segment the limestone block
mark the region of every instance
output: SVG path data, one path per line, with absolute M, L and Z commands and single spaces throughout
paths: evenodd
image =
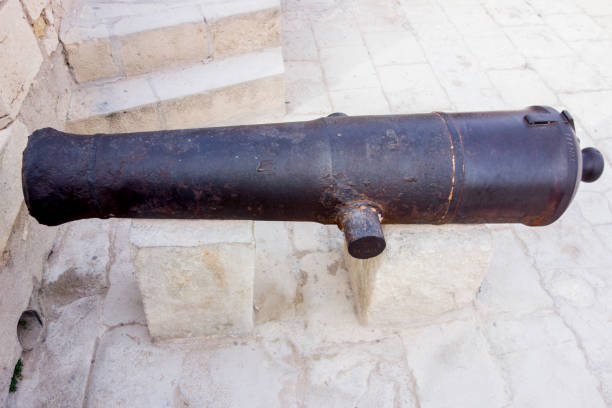
M 0 201 L 0 253 L 1 253 L 9 237 L 16 217 L 23 202 L 23 196 L 21 184 L 21 163 L 22 153 L 27 143 L 28 131 L 20 121 L 16 121 L 4 130 L 0 130 L 0 193 L 2 197 Z
M 48 258 L 43 277 L 43 283 L 46 296 L 52 296 L 57 304 L 66 304 L 83 297 L 104 294 L 108 288 L 107 273 L 111 259 L 111 239 L 112 221 L 93 219 L 89 219 L 67 224 L 63 227 L 53 252 Z
M 161 108 L 163 112 L 168 129 L 190 128 L 240 122 L 239 118 L 250 114 L 260 120 L 263 112 L 270 114 L 279 113 L 284 113 L 284 79 L 282 75 L 276 75 L 270 77 L 259 79 L 225 88 L 218 89 L 209 92 L 178 99 L 163 102 Z
M 184 24 L 131 34 L 120 38 L 121 47 L 120 54 L 124 75 L 136 75 L 156 71 L 167 67 L 183 65 L 204 60 L 210 56 L 207 30 L 204 22 Z
M 139 220 L 133 222 L 130 234 L 136 275 L 143 300 L 146 318 L 151 336 L 156 339 L 203 336 L 213 334 L 238 334 L 250 331 L 253 326 L 253 282 L 255 259 L 255 247 L 252 221 L 221 221 Z
M 191 67 L 178 71 L 160 74 L 152 78 L 151 82 L 155 92 L 162 101 L 161 108 L 168 129 L 204 126 L 221 122 L 227 122 L 237 116 L 274 110 L 284 110 L 284 66 L 280 49 L 273 48 L 262 51 L 229 58 L 209 64 Z M 245 70 L 246 65 L 249 69 Z
M 31 84 L 38 71 L 42 61 L 42 56 L 35 37 L 18 0 L 8 0 L 0 4 L 0 59 L 2 65 L 0 76 L 0 129 L 4 127 L 15 118 L 27 94 Z
M 221 58 L 229 56 L 258 50 L 271 47 L 276 47 L 280 46 L 280 10 L 276 8 L 254 12 L 230 16 L 212 22 L 211 29 L 213 37 L 214 51 L 215 58 Z
M 74 43 L 65 43 L 68 61 L 73 70 L 77 82 L 84 82 L 96 79 L 116 76 L 120 74 L 120 71 L 113 59 L 111 52 L 111 47 L 109 38 L 96 38 Z
M 120 326 L 108 331 L 101 337 L 91 372 L 86 404 L 78 403 L 78 407 L 126 407 L 137 408 L 190 406 L 186 404 L 177 405 L 175 390 L 182 375 L 181 368 L 184 356 L 180 351 L 176 351 L 169 348 L 159 347 L 152 343 L 145 327 L 138 325 Z
M 23 378 L 19 383 L 17 392 L 10 395 L 10 406 L 19 407 L 39 407 L 46 406 L 65 407 L 82 406 L 85 397 L 91 364 L 92 364 L 98 336 L 98 327 L 100 318 L 101 302 L 97 296 L 92 296 L 79 299 L 69 304 L 59 307 L 55 312 L 58 317 L 48 323 L 46 337 L 42 343 L 23 358 Z
M 471 302 L 487 272 L 492 251 L 491 236 L 489 230 L 484 226 L 411 226 L 389 225 L 383 227 L 388 248 L 378 257 L 367 260 L 360 260 L 350 257 L 345 250 L 345 260 L 360 320 L 365 324 L 395 324 L 403 322 L 419 321 L 454 310 Z
M 49 0 L 21 0 L 22 3 L 31 21 L 35 21 L 41 14 L 46 5 L 48 4 Z

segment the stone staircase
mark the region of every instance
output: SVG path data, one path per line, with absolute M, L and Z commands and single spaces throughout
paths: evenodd
M 195 127 L 278 119 L 284 114 L 284 68 L 280 45 L 280 0 L 168 0 L 161 2 L 151 0 L 127 2 L 102 0 L 80 0 L 70 15 L 64 19 L 60 32 L 67 59 L 78 85 L 72 94 L 67 125 L 69 131 L 86 133 L 103 132 L 122 132 Z

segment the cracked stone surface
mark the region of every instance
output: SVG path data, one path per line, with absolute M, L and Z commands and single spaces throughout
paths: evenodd
M 9 397 L 9 407 L 43 406 L 50 400 L 57 406 L 178 407 L 201 406 L 242 407 L 451 407 L 612 407 L 612 174 L 610 167 L 612 156 L 612 71 L 610 2 L 602 0 L 464 0 L 355 0 L 283 1 L 283 48 L 287 72 L 287 120 L 311 119 L 338 110 L 348 113 L 405 113 L 432 110 L 508 109 L 543 103 L 570 110 L 576 118 L 578 134 L 585 146 L 593 145 L 603 150 L 608 170 L 597 184 L 583 185 L 566 214 L 554 225 L 536 228 L 506 225 L 489 226 L 493 251 L 490 267 L 475 300 L 458 310 L 419 324 L 399 323 L 392 327 L 367 327 L 359 324 L 342 254 L 342 237 L 334 227 L 292 223 L 255 223 L 256 259 L 254 297 L 254 329 L 250 334 L 152 342 L 144 322 L 143 307 L 138 294 L 129 247 L 129 226 L 123 221 L 94 221 L 63 226 L 42 278 L 47 330 L 45 342 L 24 356 L 24 377 L 18 391 Z M 74 280 L 87 283 L 82 287 L 56 285 Z M 406 49 L 411 55 L 396 55 Z

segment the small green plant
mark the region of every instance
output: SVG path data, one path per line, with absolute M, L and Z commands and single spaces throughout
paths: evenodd
M 22 376 L 23 363 L 21 359 L 19 359 L 15 366 L 14 370 L 9 389 L 9 392 L 15 392 L 17 389 L 17 383 L 21 380 Z
M 28 327 L 27 326 L 28 324 L 26 320 L 19 320 L 18 325 L 20 327 L 24 329 Z

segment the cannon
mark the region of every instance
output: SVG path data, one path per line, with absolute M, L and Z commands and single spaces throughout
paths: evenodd
M 29 138 L 23 157 L 22 178 L 25 201 L 30 214 L 43 224 L 52 226 L 85 218 L 158 218 L 309 221 L 338 225 L 345 235 L 349 254 L 364 259 L 379 255 L 386 248 L 381 224 L 520 223 L 536 227 L 556 221 L 568 207 L 581 181 L 593 182 L 602 174 L 604 163 L 601 153 L 594 148 L 580 149 L 571 114 L 547 107 L 533 106 L 522 110 L 513 111 L 372 116 L 351 116 L 336 114 L 311 121 L 117 134 L 74 135 L 47 128 L 35 131 Z

